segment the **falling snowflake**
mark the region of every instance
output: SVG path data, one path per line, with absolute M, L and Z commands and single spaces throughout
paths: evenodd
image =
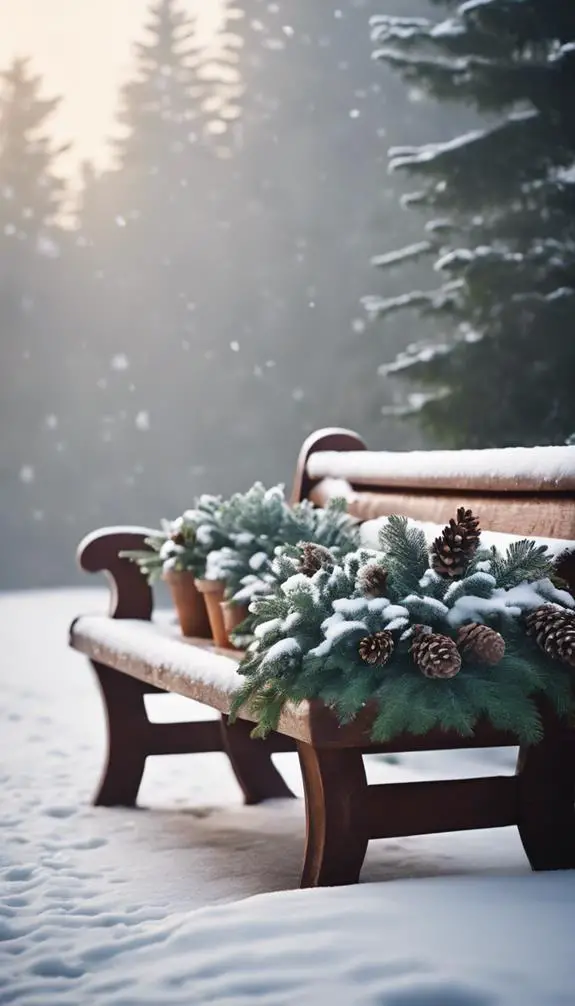
M 129 368 L 129 359 L 125 353 L 117 353 L 111 358 L 110 365 L 111 369 L 118 371 L 123 371 Z
M 230 348 L 233 352 L 237 352 L 236 353 L 240 351 L 240 346 L 239 342 L 235 341 L 231 341 L 233 342 L 230 342 Z
M 46 258 L 55 259 L 59 258 L 61 254 L 60 246 L 50 237 L 42 234 L 38 236 L 36 243 L 36 247 L 39 254 Z
M 35 479 L 35 471 L 32 465 L 23 465 L 20 470 L 19 477 L 22 482 L 26 484 L 31 484 Z
M 135 425 L 138 430 L 143 431 L 148 431 L 150 428 L 150 417 L 149 412 L 145 410 L 140 410 L 142 411 L 138 412 L 135 418 Z

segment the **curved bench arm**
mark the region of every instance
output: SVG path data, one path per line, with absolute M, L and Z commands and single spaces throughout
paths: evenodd
M 300 451 L 298 459 L 291 497 L 292 505 L 308 498 L 314 485 L 314 480 L 310 478 L 307 472 L 307 463 L 310 456 L 315 453 L 322 451 L 352 451 L 365 450 L 366 446 L 362 439 L 355 432 L 341 428 L 325 428 L 314 432 L 306 439 Z
M 144 527 L 105 527 L 97 530 L 87 535 L 78 546 L 77 559 L 81 568 L 89 573 L 104 572 L 110 582 L 111 590 L 109 615 L 117 619 L 126 618 L 150 620 L 153 608 L 153 597 L 151 588 L 136 564 L 129 559 L 121 558 L 119 552 L 146 549 L 145 538 L 158 532 Z

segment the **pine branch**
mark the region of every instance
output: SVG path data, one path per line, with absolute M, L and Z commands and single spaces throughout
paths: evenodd
M 491 572 L 495 578 L 498 587 L 509 588 L 518 585 L 523 582 L 530 582 L 548 577 L 553 573 L 553 560 L 546 546 L 539 546 L 532 540 L 525 539 L 509 544 L 505 558 L 496 553 L 492 559 Z
M 411 593 L 417 593 L 420 580 L 429 568 L 429 552 L 424 532 L 421 528 L 409 526 L 407 518 L 399 516 L 391 515 L 379 534 L 380 545 L 385 557 L 385 563 L 389 573 L 390 593 L 396 599 Z

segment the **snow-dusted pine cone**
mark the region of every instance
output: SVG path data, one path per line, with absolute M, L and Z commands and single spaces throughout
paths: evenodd
M 308 577 L 312 576 L 321 569 L 333 567 L 334 563 L 334 559 L 332 554 L 329 549 L 324 546 L 310 542 L 301 542 L 297 544 L 302 551 L 299 567 L 299 571 Z
M 525 619 L 528 634 L 534 638 L 538 645 L 548 656 L 571 666 L 575 668 L 575 612 L 560 607 L 553 604 L 545 604 L 532 611 Z
M 440 634 L 420 632 L 416 633 L 411 649 L 411 653 L 418 668 L 427 678 L 442 678 L 446 679 L 454 677 L 460 670 L 462 660 L 461 655 L 454 640 L 447 636 Z
M 505 653 L 505 641 L 500 633 L 488 626 L 478 623 L 469 623 L 460 628 L 457 635 L 457 644 L 462 655 L 467 660 L 494 666 L 501 661 Z
M 383 630 L 372 635 L 361 639 L 358 647 L 359 655 L 364 662 L 370 665 L 385 665 L 391 657 L 394 651 L 395 645 L 392 633 L 386 630 Z
M 442 535 L 435 540 L 431 548 L 431 561 L 432 567 L 440 576 L 452 578 L 463 576 L 478 547 L 480 536 L 479 520 L 473 514 L 471 510 L 462 507 L 457 510 L 457 520 L 451 519 L 449 523 L 443 530 Z
M 386 596 L 387 590 L 388 572 L 379 562 L 371 562 L 360 568 L 357 578 L 357 585 L 362 594 L 367 597 L 373 598 Z

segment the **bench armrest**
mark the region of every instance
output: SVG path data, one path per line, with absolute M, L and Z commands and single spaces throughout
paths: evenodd
M 122 551 L 146 549 L 145 538 L 157 532 L 144 527 L 105 527 L 97 530 L 87 535 L 78 546 L 77 559 L 81 568 L 89 573 L 104 572 L 110 582 L 111 590 L 109 615 L 113 618 L 120 619 L 125 618 L 150 620 L 153 608 L 153 598 L 152 591 L 144 575 L 133 561 L 119 556 Z

